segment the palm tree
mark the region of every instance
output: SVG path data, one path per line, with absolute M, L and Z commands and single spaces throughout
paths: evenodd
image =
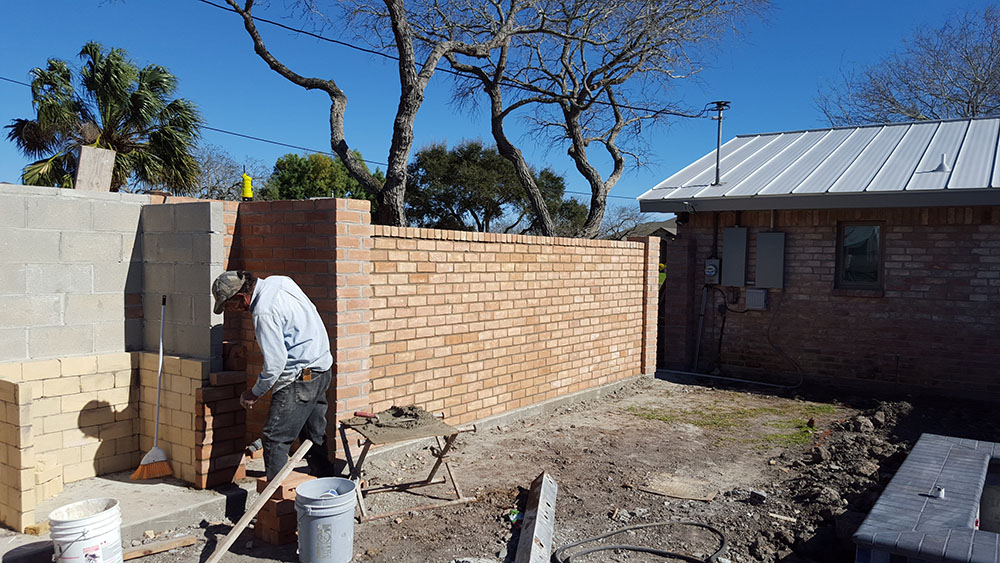
M 178 192 L 189 192 L 197 186 L 198 164 L 192 154 L 201 123 L 201 118 L 194 104 L 186 99 L 170 99 L 177 86 L 177 79 L 164 67 L 151 64 L 142 69 L 128 59 L 125 50 L 115 48 L 105 53 L 101 44 L 90 41 L 79 53 L 84 62 L 80 72 L 80 88 L 75 90 L 71 68 L 65 61 L 50 58 L 46 69 L 31 69 L 33 103 L 37 114 L 35 119 L 14 119 L 8 127 L 8 139 L 14 141 L 25 156 L 40 159 L 24 167 L 21 180 L 26 184 L 73 188 L 79 147 L 84 145 L 116 150 L 111 189 L 115 191 L 139 182 L 150 187 L 163 187 Z

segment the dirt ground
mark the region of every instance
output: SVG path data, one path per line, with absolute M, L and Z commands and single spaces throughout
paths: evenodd
M 663 522 L 667 524 L 622 533 L 600 543 L 642 545 L 675 552 L 704 561 L 722 546 L 719 536 L 698 524 L 711 526 L 724 536 L 723 562 L 853 562 L 851 536 L 921 432 L 931 432 L 994 441 L 1000 438 L 1000 421 L 989 404 L 903 401 L 882 402 L 865 398 L 830 398 L 830 394 L 712 387 L 689 382 L 642 378 L 603 398 L 562 406 L 556 412 L 460 436 L 452 459 L 465 494 L 477 497 L 475 502 L 355 524 L 355 561 L 362 563 L 396 562 L 497 563 L 513 561 L 530 482 L 544 470 L 558 482 L 554 539 L 557 546 L 631 526 Z M 408 481 L 425 476 L 432 460 L 429 451 L 432 440 L 420 447 L 398 450 L 368 460 L 366 478 L 375 483 Z M 230 525 L 222 524 L 172 532 L 197 534 L 200 542 L 194 546 L 142 559 L 150 563 L 205 561 Z M 247 531 L 223 561 L 297 561 L 295 545 L 272 547 L 255 542 Z M 397 493 L 371 496 L 371 508 L 379 513 L 434 501 L 424 496 Z M 572 561 L 664 561 L 653 555 L 617 550 L 584 555 Z M 650 492 L 671 484 L 685 486 L 678 493 L 712 500 L 687 500 Z M 449 491 L 442 485 L 428 494 L 442 496 Z

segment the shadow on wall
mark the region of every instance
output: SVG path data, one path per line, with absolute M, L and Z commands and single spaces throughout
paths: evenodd
M 142 218 L 140 213 L 138 226 L 135 233 L 124 288 L 124 297 L 123 295 L 125 325 L 124 330 L 124 351 L 142 351 L 144 347 L 143 304 L 144 278 L 144 269 L 142 243 Z

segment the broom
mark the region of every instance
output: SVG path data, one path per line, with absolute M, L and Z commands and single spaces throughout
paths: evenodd
M 163 341 L 166 295 L 162 295 L 158 366 L 156 416 L 154 430 L 154 440 L 152 449 L 143 457 L 138 468 L 131 476 L 131 480 L 141 480 L 157 478 L 171 475 L 172 471 L 165 452 L 157 446 L 158 440 L 160 398 L 163 360 Z

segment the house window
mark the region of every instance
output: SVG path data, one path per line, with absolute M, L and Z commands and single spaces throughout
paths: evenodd
M 882 246 L 882 225 L 873 223 L 841 223 L 838 227 L 837 250 L 837 268 L 836 287 L 847 289 L 883 289 Z

